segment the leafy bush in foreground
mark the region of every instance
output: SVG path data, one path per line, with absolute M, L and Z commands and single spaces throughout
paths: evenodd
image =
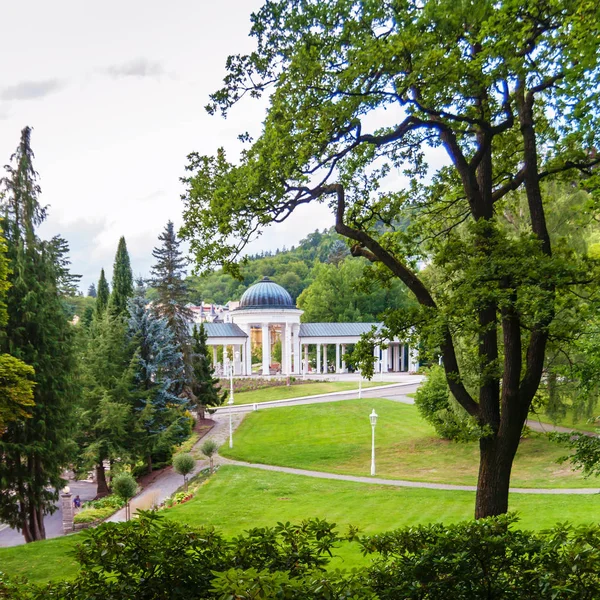
M 298 525 L 282 524 L 269 528 L 254 528 L 229 541 L 211 528 L 192 528 L 147 512 L 138 519 L 125 523 L 108 523 L 82 534 L 83 542 L 77 547 L 77 557 L 82 569 L 75 581 L 36 586 L 9 580 L 0 573 L 0 598 L 79 600 L 85 598 L 120 600 L 139 599 L 253 600 L 277 598 L 288 600 L 532 600 L 594 600 L 600 597 L 600 525 L 576 528 L 561 524 L 548 532 L 536 533 L 515 529 L 516 518 L 511 515 L 449 525 L 437 524 L 406 528 L 380 535 L 358 537 L 353 531 L 345 539 L 338 535 L 333 525 L 319 519 L 306 521 Z M 374 560 L 366 570 L 349 572 L 325 570 L 333 549 L 343 539 L 359 542 L 365 554 L 373 554 Z

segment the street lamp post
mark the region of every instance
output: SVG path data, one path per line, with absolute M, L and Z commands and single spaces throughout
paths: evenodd
M 371 468 L 371 476 L 375 476 L 375 428 L 378 416 L 374 408 L 369 416 L 372 428 L 372 445 Z
M 234 404 L 233 371 L 233 364 L 228 363 L 229 372 L 230 378 L 230 394 L 228 402 L 229 410 L 229 447 L 232 448 L 233 446 L 233 435 L 232 420 L 232 405 Z

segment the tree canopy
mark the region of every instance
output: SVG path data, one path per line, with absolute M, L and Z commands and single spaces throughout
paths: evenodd
M 548 229 L 544 181 L 561 179 L 592 192 L 587 209 L 596 213 L 600 124 L 596 107 L 600 88 L 599 48 L 600 14 L 592 0 L 501 0 L 431 0 L 384 3 L 353 0 L 298 0 L 266 3 L 251 19 L 256 48 L 251 54 L 230 56 L 223 88 L 213 94 L 207 110 L 226 116 L 242 98 L 269 95 L 269 106 L 260 136 L 241 135 L 246 144 L 239 161 L 229 161 L 222 149 L 213 156 L 189 155 L 183 231 L 201 269 L 221 263 L 235 275 L 244 247 L 268 225 L 286 220 L 297 207 L 314 202 L 329 203 L 337 232 L 350 241 L 352 255 L 367 258 L 383 278 L 396 277 L 405 284 L 418 303 L 418 308 L 387 314 L 388 336 L 405 337 L 414 330 L 424 346 L 441 355 L 451 393 L 487 434 L 480 438 L 480 468 L 475 515 L 479 517 L 506 512 L 511 468 L 527 413 L 541 380 L 548 341 L 557 311 L 576 310 L 569 300 L 596 280 L 596 261 L 575 255 L 565 243 L 553 243 Z M 499 217 L 517 193 L 523 195 L 524 227 L 511 232 Z M 459 348 L 475 348 L 474 360 L 463 360 Z M 432 264 L 431 276 L 419 270 L 420 261 Z

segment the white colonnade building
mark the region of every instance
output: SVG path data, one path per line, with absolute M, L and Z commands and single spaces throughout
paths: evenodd
M 298 309 L 287 290 L 266 277 L 245 291 L 237 307 L 227 315 L 227 322 L 204 323 L 207 336 L 207 344 L 213 348 L 213 363 L 218 373 L 223 373 L 223 365 L 233 360 L 234 375 L 252 375 L 252 350 L 260 348 L 262 363 L 260 375 L 301 375 L 311 373 L 323 374 L 349 372 L 343 358 L 348 346 L 357 343 L 363 334 L 380 327 L 382 323 L 301 323 L 302 310 Z M 374 348 L 376 372 L 391 372 L 416 371 L 418 367 L 415 357 L 407 345 L 397 340 L 389 340 L 383 350 L 378 345 Z M 273 361 L 273 346 L 281 343 L 281 362 Z M 309 350 L 312 346 L 315 359 L 309 365 Z

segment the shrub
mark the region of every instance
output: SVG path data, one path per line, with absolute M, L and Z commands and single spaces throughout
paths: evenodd
M 362 538 L 361 543 L 365 554 L 374 553 L 377 557 L 369 569 L 370 586 L 381 600 L 403 599 L 452 600 L 504 599 L 509 600 L 544 599 L 551 600 L 592 600 L 600 597 L 600 577 L 598 573 L 600 562 L 600 529 L 597 525 L 575 529 L 567 525 L 561 525 L 548 532 L 536 533 L 515 529 L 516 516 L 512 515 L 448 525 L 438 524 L 405 528 L 385 534 Z
M 82 598 L 204 600 L 235 599 L 395 600 L 597 600 L 600 596 L 600 525 L 577 528 L 561 525 L 547 532 L 536 533 L 515 529 L 515 516 L 507 515 L 450 525 L 438 524 L 405 528 L 379 535 L 358 537 L 352 530 L 346 539 L 360 542 L 364 553 L 375 556 L 370 568 L 357 572 L 325 571 L 332 551 L 342 539 L 333 525 L 316 518 L 297 525 L 279 523 L 276 527 L 253 528 L 228 542 L 212 528 L 193 528 L 149 512 L 142 512 L 139 519 L 123 523 L 107 523 L 83 533 L 76 551 L 81 570 L 74 581 L 53 583 L 37 587 L 0 576 L 0 596 L 44 600 L 51 598 L 78 600 Z M 9 595 L 18 588 L 18 596 Z
M 443 367 L 436 365 L 428 369 L 426 381 L 420 386 L 415 395 L 415 404 L 422 417 L 434 427 L 438 435 L 444 439 L 459 441 L 472 441 L 480 438 L 484 433 L 475 422 L 453 397 L 450 392 Z
M 173 466 L 176 472 L 180 474 L 184 477 L 184 483 L 187 490 L 187 476 L 194 470 L 196 462 L 193 457 L 189 454 L 185 453 L 180 453 L 175 456 L 173 460 Z
M 211 474 L 214 470 L 214 459 L 213 457 L 216 453 L 218 449 L 218 445 L 213 439 L 207 439 L 202 445 L 200 449 L 203 455 L 209 458 L 210 468 Z

